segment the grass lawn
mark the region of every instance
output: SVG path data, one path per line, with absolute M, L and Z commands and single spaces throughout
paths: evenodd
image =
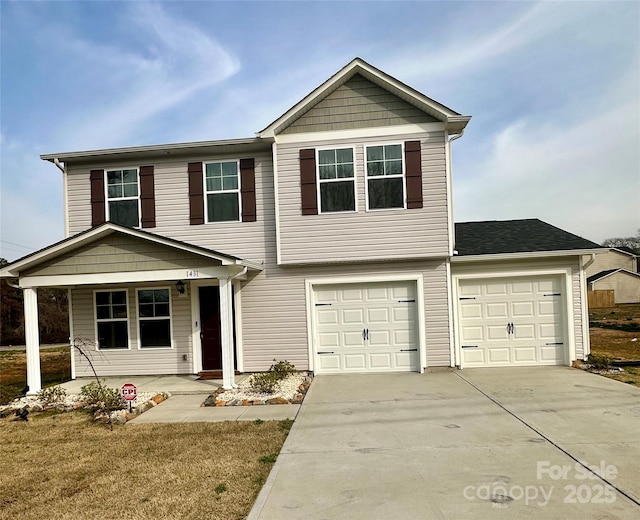
M 0 405 L 6 404 L 15 398 L 20 396 L 22 391 L 26 385 L 26 354 L 22 351 L 6 351 L 0 353 Z M 41 350 L 40 355 L 43 387 L 65 382 L 71 379 L 70 358 L 70 346 L 65 346 L 60 348 Z
M 57 519 L 102 518 L 153 519 L 210 519 L 231 520 L 245 518 L 254 502 L 289 431 L 293 421 L 197 423 L 119 426 L 110 431 L 108 426 L 93 423 L 88 414 L 75 412 L 53 415 L 32 415 L 28 422 L 0 419 L 0 458 L 3 462 L 0 474 L 0 519 Z
M 640 360 L 640 330 L 632 330 L 640 327 L 640 304 L 625 304 L 611 308 L 589 309 L 591 349 L 592 353 L 605 356 L 615 360 Z M 625 372 L 620 374 L 605 374 L 605 376 L 623 382 L 640 386 L 640 367 L 624 367 Z

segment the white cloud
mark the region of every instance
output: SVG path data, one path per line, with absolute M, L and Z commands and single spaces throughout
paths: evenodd
M 588 107 L 579 121 L 568 122 L 559 117 L 543 125 L 525 120 L 517 121 L 496 134 L 486 157 L 473 165 L 466 162 L 463 167 L 463 175 L 459 176 L 454 172 L 454 205 L 457 221 L 526 218 L 536 217 L 597 242 L 612 236 L 632 236 L 640 225 L 640 154 L 637 144 L 640 140 L 640 119 L 638 115 L 638 100 L 637 95 L 610 107 Z M 458 151 L 453 153 L 464 154 L 464 146 L 456 144 Z
M 69 118 L 62 122 L 61 133 L 64 137 L 64 144 L 71 149 L 133 145 L 151 133 L 144 126 L 150 125 L 154 118 L 186 101 L 196 93 L 220 83 L 240 71 L 240 64 L 233 54 L 210 36 L 188 21 L 174 17 L 169 17 L 161 5 L 156 3 L 129 3 L 124 21 L 127 30 L 134 31 L 145 45 L 124 50 L 115 43 L 103 44 L 76 38 L 65 44 L 70 54 L 69 58 L 78 70 L 84 70 L 93 80 L 107 83 L 99 98 L 93 103 L 72 111 Z

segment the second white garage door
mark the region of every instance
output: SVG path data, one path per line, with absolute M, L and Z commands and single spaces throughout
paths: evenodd
M 315 372 L 320 373 L 411 371 L 419 371 L 419 361 L 417 323 L 416 282 L 403 282 L 329 285 L 314 285 L 314 326 Z
M 561 276 L 531 276 L 504 279 L 460 280 L 458 288 L 458 334 L 461 350 L 461 367 L 536 365 L 557 365 L 566 364 L 568 359 L 565 337 L 564 288 Z

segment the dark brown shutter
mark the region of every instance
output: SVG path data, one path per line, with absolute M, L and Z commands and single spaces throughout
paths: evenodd
M 90 171 L 91 201 L 92 226 L 96 226 L 102 224 L 106 221 L 105 204 L 104 174 L 104 170 L 100 169 Z
M 151 228 L 156 226 L 155 200 L 154 177 L 154 166 L 141 166 L 139 170 L 141 207 L 142 219 L 141 217 L 142 228 Z
M 204 206 L 203 183 L 203 167 L 202 162 L 188 163 L 189 195 L 190 221 L 190 225 L 197 225 L 204 224 Z
M 315 149 L 301 149 L 299 153 L 300 159 L 301 198 L 303 215 L 318 215 L 317 200 L 316 171 L 315 156 Z
M 421 155 L 421 148 L 420 141 L 408 141 L 404 143 L 405 145 L 405 168 L 406 182 L 407 204 L 408 209 L 423 208 L 422 178 Z
M 255 162 L 253 158 L 240 160 L 240 176 L 241 184 L 242 206 L 242 222 L 256 222 L 256 206 L 255 183 Z

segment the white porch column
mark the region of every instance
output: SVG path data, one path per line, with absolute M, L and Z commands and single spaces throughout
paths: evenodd
M 222 357 L 223 389 L 232 389 L 235 385 L 235 372 L 233 350 L 234 350 L 233 341 L 232 291 L 232 283 L 230 279 L 226 278 L 219 278 L 220 312 L 221 336 Z
M 28 395 L 33 395 L 41 390 L 41 375 L 39 343 L 38 297 L 36 288 L 23 288 L 24 304 L 25 331 L 26 349 L 27 377 Z

